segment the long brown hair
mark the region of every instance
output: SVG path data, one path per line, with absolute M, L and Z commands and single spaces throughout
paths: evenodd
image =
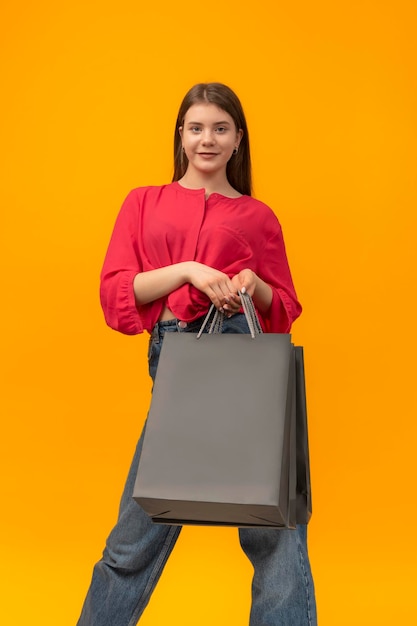
M 202 103 L 212 103 L 229 114 L 234 121 L 237 131 L 241 128 L 243 134 L 237 154 L 232 156 L 227 165 L 226 172 L 227 178 L 232 187 L 241 193 L 247 195 L 251 195 L 252 188 L 251 175 L 251 162 L 248 130 L 242 106 L 236 94 L 226 85 L 219 83 L 201 83 L 193 86 L 184 97 L 179 110 L 175 128 L 174 141 L 174 168 L 173 181 L 177 181 L 183 177 L 187 169 L 188 160 L 182 149 L 182 144 L 179 129 L 183 124 L 186 113 L 192 105 Z

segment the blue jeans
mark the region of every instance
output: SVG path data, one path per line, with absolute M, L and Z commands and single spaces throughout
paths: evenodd
M 135 626 L 147 605 L 181 530 L 180 526 L 154 524 L 140 506 L 133 500 L 132 496 L 143 440 L 142 432 L 132 463 L 121 501 L 118 521 L 108 538 L 102 559 L 95 565 L 91 585 L 77 626 Z M 281 530 L 266 528 L 239 528 L 240 544 L 254 567 L 250 626 L 315 626 L 317 622 L 314 589 L 307 550 L 307 526 L 300 525 L 294 530 Z M 155 378 L 163 337 L 166 332 L 197 332 L 201 325 L 201 319 L 182 328 L 183 323 L 176 320 L 158 322 L 152 333 L 149 346 L 149 369 L 151 377 Z M 238 314 L 224 321 L 223 333 L 249 333 L 244 315 Z

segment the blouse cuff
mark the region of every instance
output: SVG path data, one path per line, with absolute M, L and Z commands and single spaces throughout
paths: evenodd
M 268 312 L 264 317 L 265 320 L 266 332 L 275 333 L 289 333 L 291 329 L 292 324 L 301 313 L 301 307 L 298 302 L 296 303 L 289 297 L 285 291 L 280 290 L 273 288 L 273 296 L 270 308 Z
M 113 329 L 128 335 L 133 335 L 142 333 L 144 329 L 144 321 L 137 308 L 134 294 L 133 285 L 134 278 L 137 272 L 125 272 L 117 277 L 115 284 L 111 285 L 112 279 L 108 279 L 110 284 L 104 288 L 102 282 L 100 293 L 102 306 L 107 324 Z

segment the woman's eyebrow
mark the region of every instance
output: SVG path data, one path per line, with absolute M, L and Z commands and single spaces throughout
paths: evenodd
M 213 126 L 222 124 L 223 125 L 230 125 L 230 122 L 226 121 L 219 121 L 212 124 L 215 125 Z M 203 125 L 203 123 L 201 122 L 194 121 L 190 121 L 186 123 L 188 124 L 195 125 Z

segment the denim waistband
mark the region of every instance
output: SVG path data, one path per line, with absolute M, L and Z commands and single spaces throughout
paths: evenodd
M 180 332 L 197 332 L 201 327 L 206 316 L 206 314 L 190 322 L 185 323 L 181 320 L 175 318 L 168 320 L 163 320 L 156 323 L 152 331 L 151 336 L 153 341 L 159 342 L 161 334 L 162 334 L 166 331 L 171 332 L 175 331 Z
M 151 340 L 158 344 L 165 332 L 198 332 L 203 324 L 206 314 L 194 320 L 186 323 L 183 321 L 176 318 L 157 322 L 152 331 L 151 336 Z M 224 332 L 248 332 L 246 319 L 244 313 L 237 313 L 230 318 L 226 318 L 223 322 Z M 204 330 L 205 334 L 208 330 L 209 325 Z

